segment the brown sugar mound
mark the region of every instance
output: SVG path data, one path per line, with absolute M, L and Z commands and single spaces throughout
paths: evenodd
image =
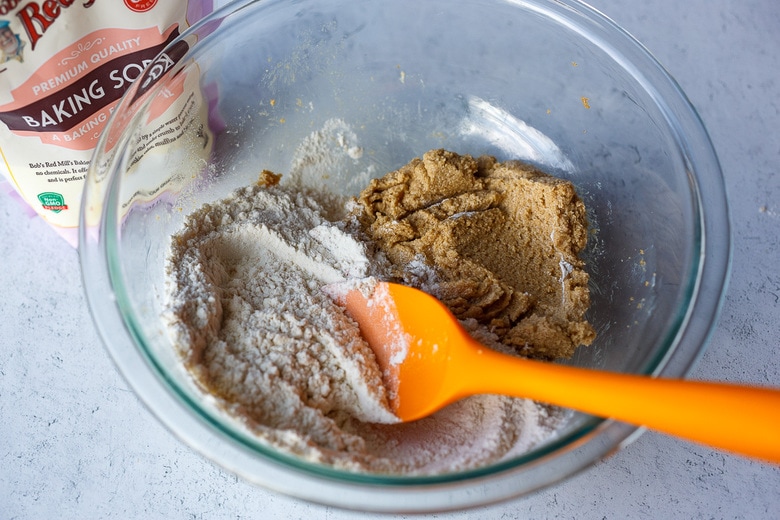
M 426 288 L 446 304 L 459 319 L 473 318 L 497 335 L 500 341 L 524 356 L 549 359 L 570 357 L 578 346 L 591 344 L 596 334 L 584 317 L 589 305 L 588 276 L 579 255 L 587 240 L 586 209 L 570 182 L 545 174 L 526 164 L 515 161 L 500 163 L 490 156 L 473 157 L 442 150 L 432 150 L 399 169 L 373 181 L 359 196 L 357 216 L 363 230 L 384 252 L 398 270 L 398 276 L 407 284 L 421 286 L 423 281 L 414 276 L 414 262 L 423 262 L 434 269 L 436 283 Z

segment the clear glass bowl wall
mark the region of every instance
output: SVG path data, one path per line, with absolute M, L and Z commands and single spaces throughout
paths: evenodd
M 519 458 L 491 467 L 458 474 L 411 478 L 343 473 L 275 453 L 244 433 L 201 395 L 182 368 L 160 320 L 164 280 L 163 264 L 169 240 L 190 211 L 253 182 L 262 169 L 288 173 L 298 144 L 333 118 L 343 120 L 354 129 L 364 153 L 322 182 L 329 189 L 354 196 L 365 184 L 365 172 L 382 175 L 433 148 L 526 161 L 572 181 L 588 207 L 592 231 L 585 257 L 591 277 L 592 307 L 588 315 L 599 335 L 593 347 L 580 349 L 571 362 L 579 366 L 682 377 L 701 350 L 717 312 L 728 267 L 728 216 L 718 162 L 697 116 L 672 80 L 644 49 L 610 21 L 577 2 L 513 2 L 470 0 L 453 5 L 449 0 L 355 2 L 331 1 L 240 1 L 186 32 L 187 51 L 140 100 L 131 103 L 133 90 L 122 100 L 96 154 L 85 194 L 85 204 L 100 220 L 83 219 L 81 249 L 85 284 L 95 320 L 116 363 L 145 402 L 175 434 L 227 468 L 262 485 L 311 500 L 347 507 L 384 511 L 449 509 L 487 503 L 533 491 L 591 464 L 627 440 L 634 428 L 573 413 L 555 440 Z M 175 152 L 134 157 L 141 136 L 155 130 L 146 123 L 157 99 L 167 96 L 182 78 L 195 78 L 200 90 L 191 103 L 208 118 L 210 155 L 198 154 L 205 133 L 195 125 L 181 132 Z M 171 181 L 160 193 L 151 193 L 162 179 Z

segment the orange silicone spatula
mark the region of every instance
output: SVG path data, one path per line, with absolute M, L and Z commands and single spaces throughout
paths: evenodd
M 461 398 L 478 393 L 492 393 L 528 398 L 644 427 L 741 454 L 780 463 L 780 390 L 718 383 L 622 374 L 533 361 L 499 353 L 476 342 L 442 303 L 424 292 L 402 285 L 380 282 L 370 291 L 353 289 L 336 298 L 359 325 L 362 334 L 376 354 L 390 396 L 392 409 L 401 420 L 409 421 L 424 417 Z

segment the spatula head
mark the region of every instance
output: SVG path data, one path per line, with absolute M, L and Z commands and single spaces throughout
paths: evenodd
M 389 282 L 377 282 L 366 287 L 356 287 L 346 291 L 341 301 L 348 313 L 358 324 L 362 334 L 376 355 L 391 402 L 392 409 L 401 420 L 408 421 L 424 417 L 455 400 L 458 396 L 445 395 L 448 390 L 446 374 L 450 367 L 452 339 L 466 334 L 454 316 L 435 298 L 417 289 Z

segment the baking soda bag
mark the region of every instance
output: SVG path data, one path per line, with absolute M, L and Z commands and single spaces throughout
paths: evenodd
M 137 80 L 148 80 L 150 76 L 141 74 L 150 63 L 164 71 L 170 60 L 158 55 L 164 47 L 188 27 L 213 10 L 214 0 L 0 0 L 0 171 L 24 201 L 71 243 L 76 246 L 80 203 L 85 177 L 93 151 L 112 111 L 125 91 Z M 161 132 L 186 124 L 185 119 L 193 117 L 186 110 L 193 105 L 192 96 L 200 95 L 195 77 L 166 105 L 159 108 Z

